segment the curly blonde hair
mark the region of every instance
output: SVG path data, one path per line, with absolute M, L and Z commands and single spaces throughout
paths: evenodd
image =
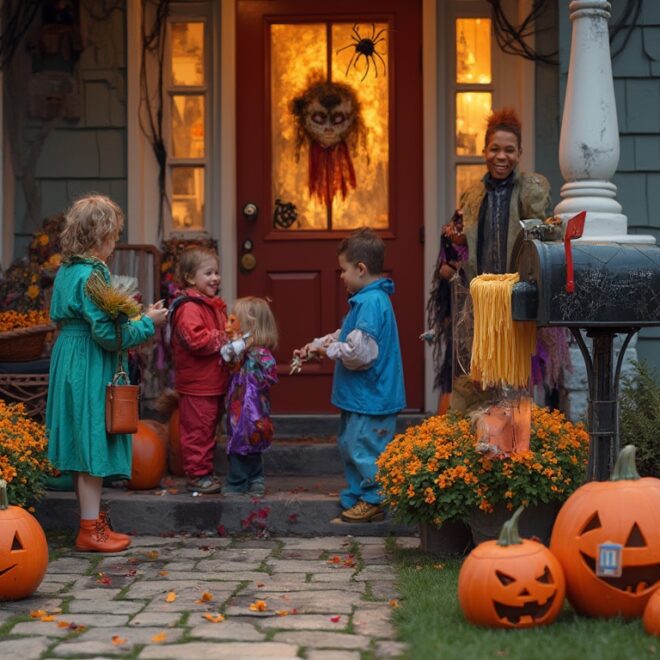
M 237 299 L 233 306 L 232 313 L 237 317 L 242 332 L 251 332 L 254 346 L 269 348 L 273 350 L 277 348 L 278 340 L 278 331 L 275 318 L 268 302 L 262 298 L 250 296 Z
M 65 214 L 65 224 L 60 237 L 63 258 L 75 256 L 89 256 L 94 249 L 101 246 L 110 236 L 117 241 L 124 226 L 124 214 L 120 207 L 108 197 L 95 193 L 91 193 L 75 201 Z

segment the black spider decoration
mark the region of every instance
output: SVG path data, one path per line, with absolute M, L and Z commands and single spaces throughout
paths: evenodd
M 376 33 L 375 23 L 371 23 L 372 31 L 370 37 L 362 37 L 359 31 L 359 24 L 354 24 L 352 30 L 352 39 L 353 43 L 347 45 L 337 50 L 337 54 L 348 48 L 354 47 L 355 51 L 350 60 L 346 69 L 345 75 L 347 76 L 352 64 L 356 68 L 359 59 L 362 55 L 366 61 L 366 69 L 361 79 L 361 83 L 366 77 L 370 68 L 370 61 L 372 61 L 375 71 L 375 76 L 378 77 L 378 71 L 376 57 L 380 60 L 383 66 L 383 75 L 385 75 L 386 69 L 386 65 L 384 59 L 377 50 L 377 44 L 385 39 L 382 35 L 388 28 L 383 28 Z

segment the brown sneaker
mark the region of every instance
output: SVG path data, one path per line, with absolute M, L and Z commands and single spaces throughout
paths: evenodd
M 356 505 L 342 512 L 341 517 L 341 521 L 352 523 L 359 523 L 384 520 L 384 512 L 380 507 L 360 500 Z

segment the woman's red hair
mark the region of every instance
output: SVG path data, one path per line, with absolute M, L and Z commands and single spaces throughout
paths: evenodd
M 487 121 L 487 128 L 485 136 L 485 146 L 487 146 L 493 134 L 497 131 L 504 131 L 512 133 L 516 136 L 519 149 L 521 146 L 521 132 L 522 124 L 517 114 L 513 108 L 504 108 L 500 110 L 492 112 Z

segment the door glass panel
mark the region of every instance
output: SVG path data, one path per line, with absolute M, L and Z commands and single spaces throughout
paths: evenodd
M 473 184 L 481 180 L 481 178 L 485 175 L 486 171 L 485 165 L 481 164 L 461 164 L 456 166 L 456 206 L 458 209 L 461 195 Z
M 491 111 L 492 97 L 491 92 L 458 92 L 456 96 L 456 155 L 479 155 L 483 152 L 487 119 Z
M 288 229 L 326 229 L 328 221 L 326 208 L 322 203 L 309 195 L 307 171 L 309 156 L 307 147 L 298 131 L 292 110 L 292 101 L 303 93 L 310 77 L 315 75 L 322 79 L 327 77 L 327 51 L 326 24 L 271 24 L 271 139 L 272 195 L 273 201 L 280 200 L 280 205 L 295 204 L 295 219 Z M 288 228 L 280 224 L 279 229 Z
M 204 22 L 173 22 L 171 26 L 172 55 L 171 59 L 172 67 L 171 72 L 172 84 L 182 86 L 198 86 L 204 84 Z
M 174 230 L 202 230 L 204 226 L 204 175 L 205 171 L 203 167 L 172 167 L 171 171 L 172 191 L 172 218 Z
M 205 142 L 204 105 L 204 95 L 172 95 L 172 156 L 176 158 L 203 158 L 205 154 L 204 146 Z
M 275 211 L 273 223 L 276 229 L 303 230 L 351 229 L 367 224 L 377 228 L 389 227 L 389 69 L 387 24 L 347 23 L 319 24 L 272 24 L 270 30 L 271 173 L 273 202 Z M 356 46 L 364 39 L 369 40 L 370 57 L 359 52 Z
M 353 229 L 367 224 L 375 228 L 388 228 L 389 102 L 388 86 L 390 75 L 388 53 L 388 25 L 384 23 L 370 24 L 339 23 L 332 25 L 332 79 L 351 86 L 356 91 L 361 108 L 362 122 L 365 128 L 364 138 L 358 137 L 352 160 L 355 171 L 356 187 L 347 194 L 344 200 L 341 195 L 336 195 L 333 200 L 332 227 L 336 229 Z M 369 39 L 373 45 L 373 55 L 367 58 L 356 50 L 357 43 L 363 39 Z
M 456 82 L 468 84 L 490 84 L 492 79 L 491 62 L 491 20 L 484 18 L 461 18 L 456 20 Z

